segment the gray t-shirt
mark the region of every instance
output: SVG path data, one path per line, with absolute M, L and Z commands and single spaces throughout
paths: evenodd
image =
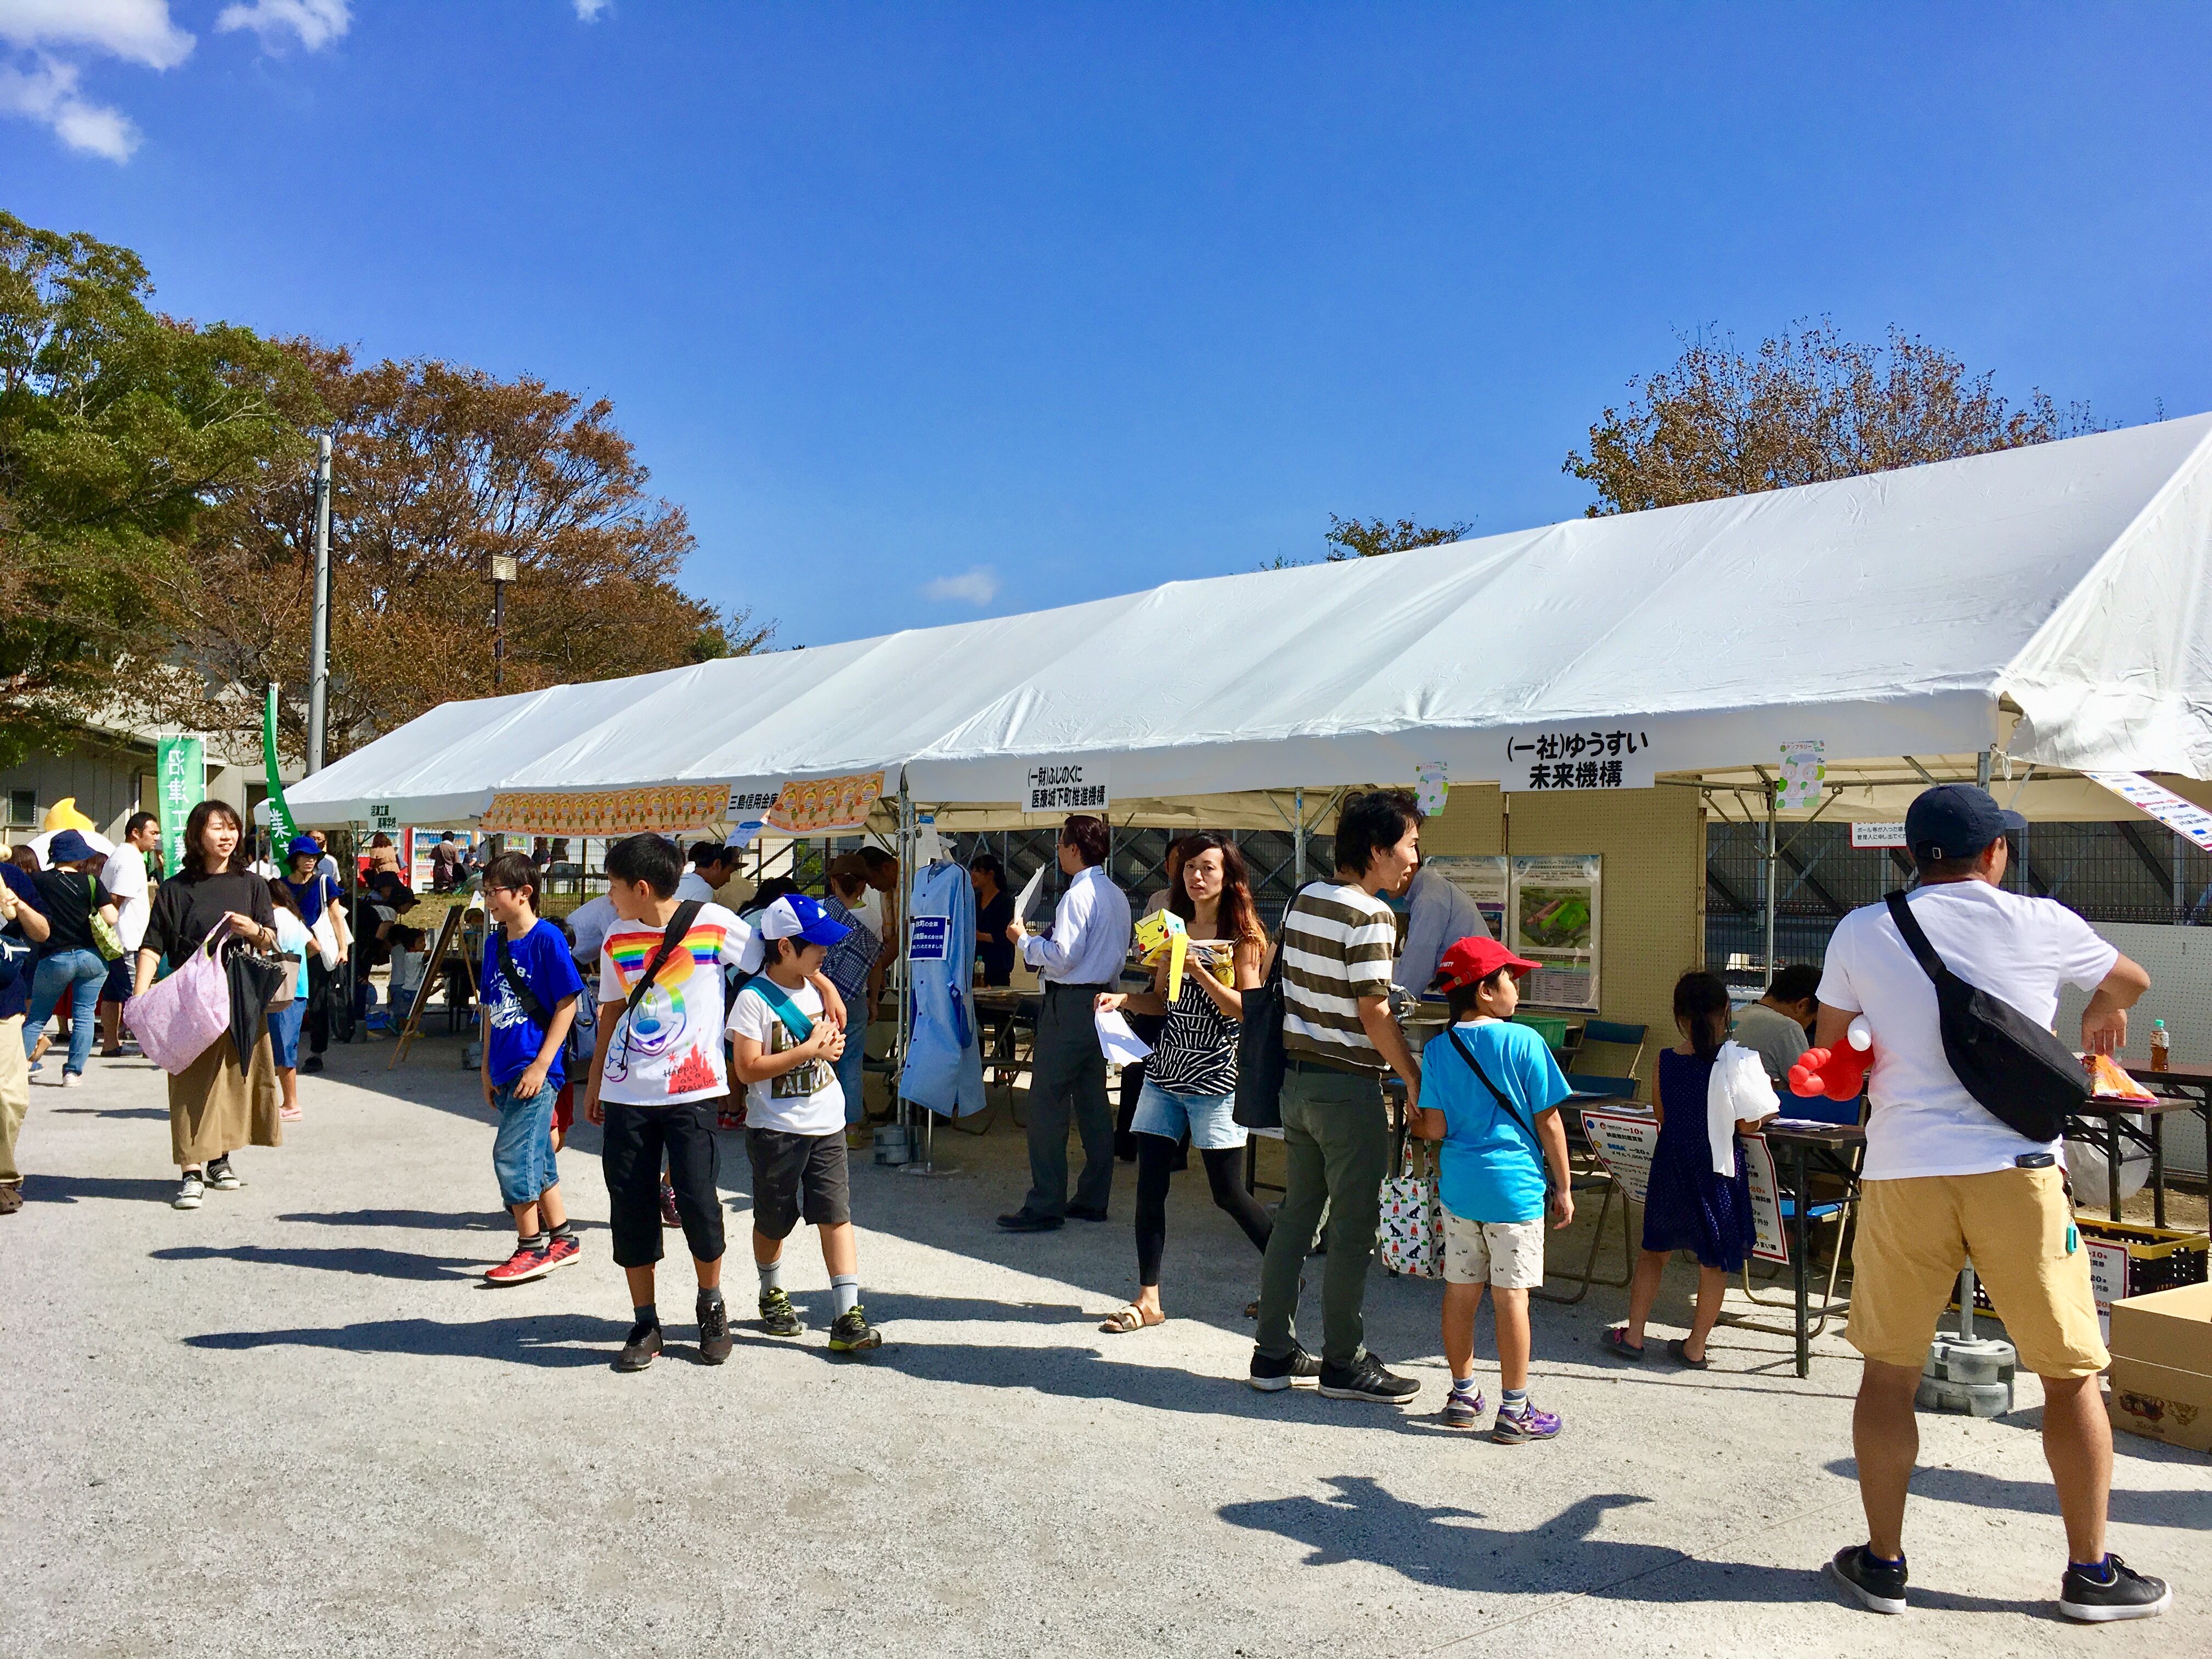
M 1809 1046 L 1806 1030 L 1792 1017 L 1762 1003 L 1755 1003 L 1744 1008 L 1737 1016 L 1732 1035 L 1735 1042 L 1759 1053 L 1769 1078 L 1778 1085 L 1784 1082 L 1790 1067 Z

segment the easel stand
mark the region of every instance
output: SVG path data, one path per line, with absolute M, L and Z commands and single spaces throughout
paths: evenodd
M 441 979 L 443 966 L 461 926 L 467 905 L 459 902 L 448 908 L 390 1060 L 386 1070 L 393 1069 L 406 1055 L 419 1031 L 422 1017 L 427 1006 L 433 986 Z M 475 964 L 464 952 L 462 958 L 472 998 L 480 995 Z

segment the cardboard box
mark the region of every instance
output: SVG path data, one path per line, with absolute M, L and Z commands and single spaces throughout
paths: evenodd
M 2212 1376 L 2116 1356 L 2111 1370 L 2111 1389 L 2106 1401 L 2111 1422 L 2118 1429 L 2198 1452 L 2212 1452 Z M 2115 1328 L 2118 1328 L 2120 1304 L 2115 1305 Z
M 2182 1372 L 2212 1375 L 2212 1283 L 2200 1283 L 2120 1300 L 2112 1304 L 2109 1346 L 2115 1357 Z

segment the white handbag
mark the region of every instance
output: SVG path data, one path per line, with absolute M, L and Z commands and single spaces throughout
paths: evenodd
M 341 960 L 331 912 L 326 903 L 310 931 L 322 963 L 327 971 L 335 971 Z
M 1386 1267 L 1406 1277 L 1442 1278 L 1443 1251 L 1443 1213 L 1435 1166 L 1434 1142 L 1415 1141 L 1410 1145 L 1430 1148 L 1428 1173 L 1419 1173 L 1413 1166 L 1416 1155 L 1409 1152 L 1407 1174 L 1385 1179 L 1381 1187 L 1377 1248 Z

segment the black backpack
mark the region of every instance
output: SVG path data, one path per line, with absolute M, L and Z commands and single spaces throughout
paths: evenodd
M 1995 994 L 1971 985 L 1948 969 L 1933 948 L 1901 891 L 1892 891 L 1885 902 L 1903 939 L 1936 988 L 1945 1059 L 1970 1096 L 2014 1131 L 2039 1144 L 2062 1138 L 2067 1116 L 2079 1111 L 2091 1100 L 2092 1088 L 2082 1062 L 2055 1035 Z

